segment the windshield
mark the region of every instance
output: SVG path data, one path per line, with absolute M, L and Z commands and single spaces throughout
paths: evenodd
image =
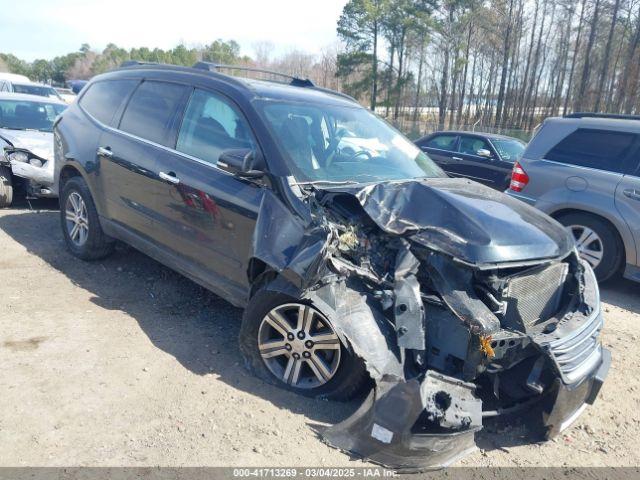
M 19 130 L 35 130 L 48 132 L 52 132 L 53 123 L 55 119 L 66 107 L 63 105 L 41 102 L 14 100 L 0 100 L 0 128 Z
M 524 151 L 527 145 L 522 142 L 517 140 L 505 139 L 492 139 L 492 143 L 502 159 L 509 161 L 515 161 L 519 159 Z
M 39 96 L 51 98 L 60 98 L 59 94 L 51 87 L 39 85 L 21 84 L 13 84 L 13 92 L 18 93 L 29 94 Z
M 287 155 L 287 160 L 294 176 L 299 182 L 360 183 L 433 177 L 446 177 L 445 173 L 425 154 L 402 135 L 386 123 L 365 109 L 344 106 L 262 102 L 260 108 L 281 147 Z

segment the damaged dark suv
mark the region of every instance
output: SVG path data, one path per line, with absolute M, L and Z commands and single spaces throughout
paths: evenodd
M 94 78 L 55 124 L 55 163 L 60 184 L 61 225 L 68 248 L 81 259 L 96 260 L 112 252 L 115 239 L 126 242 L 244 309 L 239 343 L 248 367 L 263 379 L 304 394 L 344 400 L 369 389 L 368 398 L 353 416 L 323 432 L 326 442 L 390 467 L 416 469 L 447 465 L 474 448 L 474 436 L 486 416 L 532 414 L 548 438 L 563 430 L 595 399 L 611 362 L 598 337 L 603 324 L 598 289 L 591 267 L 577 256 L 572 237 L 555 221 L 524 203 L 466 179 L 451 179 L 411 142 L 348 96 L 315 87 L 310 81 L 286 77 L 283 83 L 223 75 L 224 66 L 200 63 L 191 68 L 136 63 Z

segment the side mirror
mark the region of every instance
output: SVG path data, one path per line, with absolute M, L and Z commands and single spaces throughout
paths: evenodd
M 217 166 L 222 169 L 237 176 L 245 178 L 258 178 L 263 176 L 264 172 L 253 167 L 257 164 L 258 155 L 254 150 L 248 149 L 230 149 L 222 152 L 219 157 L 217 162 Z
M 486 158 L 492 158 L 492 155 L 490 151 L 486 149 L 481 149 L 477 151 L 477 155 Z

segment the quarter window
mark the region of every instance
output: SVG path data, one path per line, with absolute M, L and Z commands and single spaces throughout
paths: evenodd
M 93 83 L 86 92 L 80 99 L 79 104 L 92 116 L 104 124 L 111 125 L 115 113 L 121 106 L 138 83 L 136 80 L 110 80 Z
M 451 151 L 455 151 L 457 136 L 453 135 L 438 135 L 427 142 L 427 148 L 434 148 L 438 149 Z
M 629 153 L 637 135 L 629 133 L 588 129 L 579 129 L 569 135 L 561 141 L 546 154 L 546 159 L 568 164 L 615 172 L 622 172 L 623 161 Z
M 216 164 L 221 153 L 228 149 L 255 148 L 247 122 L 234 106 L 220 96 L 210 92 L 196 89 L 192 95 L 187 108 L 178 137 L 176 148 L 177 150 L 211 163 Z
M 182 103 L 181 101 L 189 89 L 185 86 L 163 82 L 145 81 L 134 92 L 125 110 L 120 123 L 121 130 L 167 147 L 173 147 L 175 136 L 171 136 L 171 128 L 179 108 Z

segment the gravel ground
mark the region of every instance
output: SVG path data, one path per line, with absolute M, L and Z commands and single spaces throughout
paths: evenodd
M 320 427 L 347 417 L 360 403 L 339 404 L 302 398 L 257 380 L 244 370 L 236 341 L 241 311 L 186 279 L 132 249 L 123 247 L 105 261 L 87 264 L 71 256 L 64 248 L 54 203 L 35 202 L 31 211 L 26 205 L 0 211 L 0 286 L 0 466 L 185 466 L 361 466 L 365 464 L 323 444 L 317 433 Z M 640 462 L 640 352 L 638 328 L 640 306 L 639 285 L 618 279 L 602 289 L 606 319 L 603 341 L 613 352 L 613 367 L 598 400 L 568 431 L 552 442 L 534 444 L 523 422 L 509 426 L 490 424 L 476 439 L 481 450 L 458 463 L 467 466 L 639 466 Z

